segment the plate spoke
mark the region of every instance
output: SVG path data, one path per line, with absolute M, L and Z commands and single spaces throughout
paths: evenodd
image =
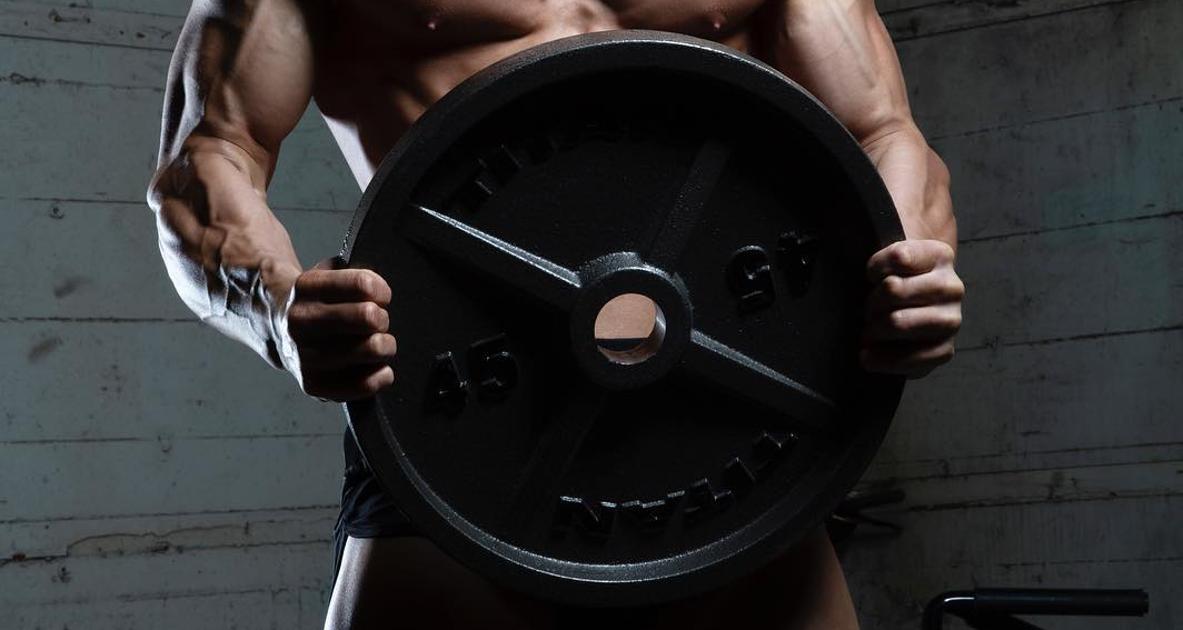
M 691 343 L 683 359 L 683 369 L 708 382 L 713 383 L 739 397 L 758 403 L 788 416 L 793 424 L 800 424 L 802 428 L 830 432 L 835 430 L 835 403 L 823 395 L 741 352 L 722 343 L 696 329 L 691 335 Z
M 562 484 L 584 441 L 604 407 L 608 395 L 604 390 L 588 381 L 581 381 L 569 395 L 560 397 L 561 405 L 553 417 L 549 418 L 530 458 L 524 467 L 511 500 L 506 518 L 507 522 L 530 526 L 539 517 L 548 512 L 546 503 L 556 501 Z
M 673 206 L 665 215 L 660 217 L 661 223 L 646 255 L 647 262 L 663 269 L 670 270 L 675 266 L 686 247 L 694 228 L 699 222 L 702 212 L 730 157 L 731 147 L 717 140 L 709 139 L 700 147 Z
M 411 240 L 435 253 L 447 256 L 475 270 L 487 274 L 508 285 L 524 291 L 548 304 L 565 310 L 570 308 L 580 287 L 580 280 L 576 273 L 564 267 L 435 210 L 412 204 L 404 213 L 400 229 Z

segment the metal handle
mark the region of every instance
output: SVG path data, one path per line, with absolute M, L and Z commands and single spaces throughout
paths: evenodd
M 1091 589 L 988 589 L 968 591 L 950 591 L 937 596 L 930 601 L 924 612 L 924 630 L 940 630 L 943 626 L 943 613 L 951 613 L 972 622 L 973 618 L 989 618 L 998 619 L 1010 615 L 1075 615 L 1098 616 L 1143 616 L 1149 610 L 1149 595 L 1142 589 L 1121 590 Z

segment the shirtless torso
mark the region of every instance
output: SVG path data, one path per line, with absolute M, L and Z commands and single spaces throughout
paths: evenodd
M 953 269 L 956 235 L 945 168 L 913 123 L 894 49 L 871 0 L 407 0 L 395 3 L 372 0 L 196 0 L 179 40 L 169 78 L 158 168 L 149 191 L 149 203 L 157 213 L 163 259 L 180 296 L 199 317 L 294 375 L 307 394 L 343 401 L 368 396 L 393 382 L 396 341 L 387 330 L 390 290 L 384 279 L 364 270 L 302 269 L 287 234 L 266 203 L 266 192 L 282 142 L 314 99 L 360 186 L 367 185 L 383 156 L 421 113 L 466 77 L 497 60 L 546 40 L 595 31 L 625 28 L 669 30 L 712 39 L 760 57 L 813 92 L 848 127 L 877 166 L 895 200 L 909 240 L 882 250 L 867 262 L 871 286 L 863 363 L 868 369 L 921 376 L 952 356 L 963 288 Z M 457 565 L 421 537 L 349 539 L 325 627 L 552 627 L 573 621 L 552 607 L 504 592 Z M 669 627 L 855 628 L 857 624 L 842 575 L 827 538 L 820 532 L 752 578 L 713 594 L 660 610 Z
M 751 21 L 764 0 L 695 1 L 661 0 L 657 2 L 581 0 L 537 0 L 521 2 L 500 2 L 493 0 L 412 1 L 394 5 L 373 0 L 339 0 L 326 21 L 326 47 L 317 57 L 322 64 L 313 95 L 360 184 L 364 185 L 383 156 L 410 123 L 451 88 L 481 68 L 521 50 L 546 41 L 589 32 L 626 28 L 638 28 L 676 31 L 719 41 L 745 51 L 751 50 Z

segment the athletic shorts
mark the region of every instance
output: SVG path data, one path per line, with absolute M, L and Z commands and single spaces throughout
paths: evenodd
M 372 471 L 365 463 L 351 430 L 346 428 L 343 443 L 345 467 L 341 496 L 341 509 L 333 533 L 333 550 L 334 554 L 333 575 L 337 575 L 347 537 L 364 538 L 410 536 L 420 535 L 411 525 L 407 518 L 384 489 Z

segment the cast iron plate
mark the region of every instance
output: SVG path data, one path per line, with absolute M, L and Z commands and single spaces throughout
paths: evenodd
M 860 476 L 883 438 L 902 392 L 902 379 L 866 374 L 856 364 L 869 255 L 903 235 L 891 200 L 871 163 L 843 127 L 811 96 L 770 67 L 724 46 L 667 32 L 615 31 L 552 41 L 499 62 L 462 83 L 421 117 L 389 152 L 365 194 L 342 249 L 350 266 L 377 269 L 392 285 L 391 330 L 399 339 L 395 385 L 373 398 L 346 406 L 364 457 L 416 526 L 455 558 L 496 581 L 543 597 L 583 605 L 633 605 L 681 598 L 723 584 L 765 563 L 819 524 Z M 664 337 L 656 354 L 641 363 L 618 365 L 597 350 L 590 326 L 601 303 L 626 291 L 650 295 L 664 314 Z

